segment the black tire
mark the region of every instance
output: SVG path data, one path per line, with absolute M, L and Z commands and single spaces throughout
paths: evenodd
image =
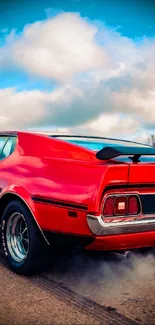
M 1 228 L 2 246 L 8 262 L 12 270 L 18 274 L 29 275 L 35 272 L 38 264 L 39 253 L 41 253 L 41 249 L 43 241 L 42 236 L 36 225 L 36 224 L 30 211 L 25 204 L 18 200 L 14 200 L 7 204 L 2 217 Z M 23 260 L 17 260 L 16 255 L 11 252 L 14 250 L 10 250 L 9 245 L 10 243 L 8 234 L 9 232 L 9 226 L 11 223 L 9 220 L 12 220 L 12 215 L 22 216 L 26 227 L 27 227 L 27 249 L 24 248 L 26 252 L 26 254 Z M 15 249 L 20 246 L 13 244 L 11 247 L 14 245 Z M 16 217 L 17 220 L 20 217 Z M 19 235 L 17 238 L 21 237 Z

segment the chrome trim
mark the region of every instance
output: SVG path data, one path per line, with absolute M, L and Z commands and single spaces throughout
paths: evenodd
M 47 239 L 42 230 L 33 212 L 27 203 L 19 194 L 9 191 L 5 192 L 4 194 L 0 195 L 0 199 L 1 201 L 2 197 L 8 194 L 11 194 L 20 198 L 25 204 L 31 213 L 34 219 L 34 220 L 36 223 L 44 239 L 49 246 L 50 246 L 50 244 Z
M 135 218 L 139 220 L 125 221 L 120 220 L 119 222 L 112 221 L 110 222 L 104 222 L 102 218 L 103 217 L 102 215 L 96 216 L 89 214 L 88 213 L 87 218 L 88 225 L 92 233 L 97 236 L 103 236 L 121 234 L 127 234 L 136 233 L 155 230 L 155 215 L 150 215 L 140 218 Z M 124 215 L 124 219 L 128 219 Z

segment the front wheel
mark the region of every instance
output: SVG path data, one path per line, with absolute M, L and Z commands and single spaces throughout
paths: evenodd
M 38 229 L 31 213 L 24 203 L 19 201 L 15 200 L 9 203 L 5 209 L 2 217 L 1 230 L 2 242 L 3 248 L 11 269 L 17 273 L 22 274 L 29 274 L 34 272 L 37 264 L 38 252 L 40 252 L 41 242 L 42 244 L 42 239 Z

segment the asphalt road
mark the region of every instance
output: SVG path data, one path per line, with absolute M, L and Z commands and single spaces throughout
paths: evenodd
M 30 278 L 20 277 L 11 272 L 7 267 L 1 255 L 0 270 L 1 287 L 0 304 L 0 324 L 35 324 L 108 324 L 113 325 L 122 324 L 127 325 L 142 324 L 151 325 L 155 324 L 155 259 L 153 255 L 143 256 L 136 256 L 130 265 L 123 262 L 125 261 L 105 260 L 102 254 L 88 254 L 81 252 L 68 253 L 64 254 L 58 253 L 52 258 L 52 252 L 46 261 L 40 274 L 38 274 Z

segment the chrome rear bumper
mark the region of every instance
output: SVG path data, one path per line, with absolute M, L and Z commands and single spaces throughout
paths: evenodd
M 101 215 L 99 216 L 94 216 L 89 214 L 88 213 L 87 218 L 88 225 L 92 233 L 97 236 L 115 235 L 118 234 L 127 234 L 144 232 L 151 231 L 155 230 L 155 215 L 146 215 L 140 218 L 133 219 L 135 220 L 128 221 L 127 217 L 125 222 L 123 219 L 118 221 L 104 222 Z

